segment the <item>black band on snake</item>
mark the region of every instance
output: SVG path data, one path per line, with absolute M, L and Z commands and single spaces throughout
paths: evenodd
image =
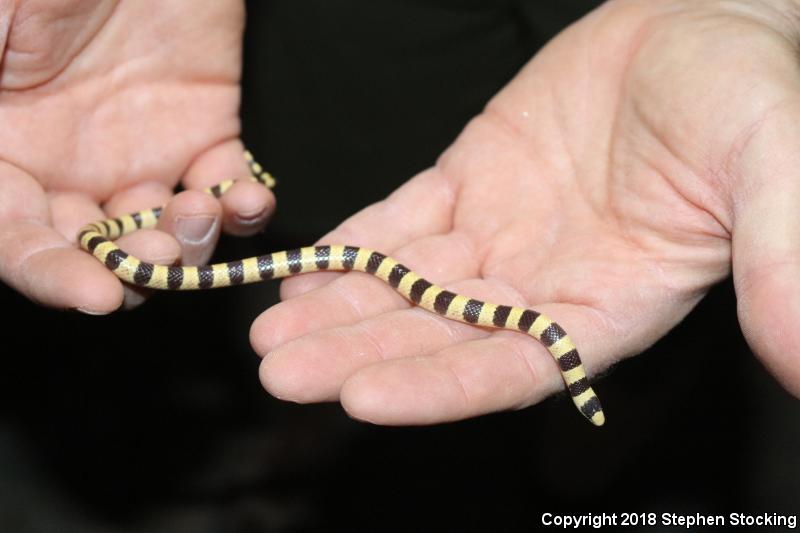
M 518 331 L 530 335 L 546 347 L 555 359 L 574 403 L 583 416 L 597 426 L 603 425 L 605 418 L 599 400 L 589 384 L 577 349 L 564 330 L 554 321 L 534 310 L 485 302 L 451 292 L 430 282 L 397 261 L 379 252 L 355 246 L 339 245 L 312 246 L 277 252 L 235 261 L 201 266 L 173 266 L 153 264 L 139 260 L 120 249 L 111 241 L 124 234 L 155 226 L 162 208 L 154 208 L 123 216 L 95 222 L 82 228 L 77 236 L 81 247 L 91 253 L 122 280 L 133 285 L 155 289 L 176 290 L 209 289 L 256 282 L 318 271 L 357 271 L 371 274 L 387 283 L 408 300 L 429 311 L 450 319 L 474 325 Z M 250 179 L 271 188 L 276 182 L 252 157 L 249 152 L 244 152 L 252 174 Z M 205 190 L 218 198 L 230 188 L 235 180 L 227 180 Z

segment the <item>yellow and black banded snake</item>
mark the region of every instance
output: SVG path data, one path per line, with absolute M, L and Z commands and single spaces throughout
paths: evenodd
M 453 320 L 484 327 L 507 329 L 527 333 L 545 346 L 555 359 L 574 403 L 583 416 L 596 426 L 603 425 L 605 418 L 600 402 L 589 383 L 576 347 L 562 327 L 544 315 L 533 310 L 485 302 L 451 292 L 430 282 L 397 261 L 379 252 L 360 247 L 343 245 L 318 245 L 277 252 L 230 262 L 199 266 L 173 266 L 148 263 L 129 255 L 111 241 L 123 235 L 141 229 L 155 226 L 162 208 L 154 208 L 127 215 L 95 222 L 82 227 L 77 238 L 81 247 L 92 254 L 123 281 L 137 286 L 165 290 L 188 290 L 217 288 L 281 278 L 317 271 L 356 271 L 370 274 L 387 283 L 408 300 L 429 311 Z M 249 152 L 244 153 L 252 174 L 249 179 L 271 188 L 276 182 L 253 158 Z M 219 198 L 233 185 L 234 180 L 226 180 L 204 191 Z

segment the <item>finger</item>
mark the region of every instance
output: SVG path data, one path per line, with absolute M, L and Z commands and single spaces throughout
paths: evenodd
M 247 180 L 239 180 L 220 198 L 223 208 L 223 230 L 228 233 L 241 236 L 252 235 L 263 229 L 274 211 L 276 203 L 273 193 L 263 185 Z M 186 173 L 183 181 L 186 188 L 200 190 L 213 186 L 224 180 L 245 178 L 251 175 L 250 169 L 243 156 L 244 148 L 239 139 L 232 139 L 219 144 L 204 152 L 193 161 Z
M 152 181 L 144 181 L 116 193 L 104 205 L 105 212 L 103 216 L 86 219 L 85 223 L 108 217 L 116 217 L 162 206 L 168 203 L 173 196 L 173 190 L 163 183 Z M 165 264 L 170 265 L 176 263 L 181 258 L 181 246 L 172 236 L 162 232 L 144 230 L 123 236 L 116 241 L 119 246 L 128 253 L 142 260 L 155 264 Z M 123 309 L 132 309 L 139 306 L 152 294 L 151 290 L 124 284 Z
M 0 232 L 0 279 L 35 302 L 46 306 L 65 309 L 69 308 L 92 314 L 107 314 L 118 308 L 122 301 L 122 286 L 115 276 L 89 254 L 76 248 L 49 226 L 28 222 L 18 222 L 6 224 Z
M 345 381 L 340 392 L 340 402 L 352 417 L 374 423 L 395 425 L 404 424 L 431 424 L 457 420 L 503 410 L 522 408 L 538 402 L 565 387 L 557 364 L 544 346 L 525 334 L 509 331 L 500 331 L 487 338 L 451 345 L 428 357 L 423 356 L 392 359 L 366 366 Z M 589 377 L 602 368 L 607 358 L 593 352 L 591 338 L 596 336 L 596 321 L 592 314 L 579 307 L 562 304 L 536 306 L 542 312 L 569 326 L 570 334 L 579 346 L 589 347 L 582 361 Z
M 213 197 L 198 191 L 185 191 L 176 195 L 164 208 L 159 219 L 157 228 L 169 234 L 174 235 L 181 247 L 181 263 L 187 265 L 206 264 L 212 255 L 220 234 L 220 223 L 222 212 L 221 206 Z
M 433 424 L 463 419 L 497 411 L 520 408 L 540 401 L 559 389 L 559 375 L 553 361 L 547 361 L 531 339 L 499 336 L 460 344 L 446 348 L 432 356 L 395 359 L 366 367 L 345 381 L 341 389 L 340 400 L 345 410 L 354 418 L 378 424 L 390 425 Z
M 53 228 L 57 231 L 69 242 L 76 243 L 79 230 L 88 223 L 107 218 L 105 214 L 96 201 L 84 194 L 73 192 L 55 192 L 47 194 L 50 210 L 50 218 Z
M 452 184 L 435 167 L 421 173 L 402 186 L 381 202 L 371 205 L 350 218 L 333 231 L 320 239 L 321 243 L 354 245 L 378 250 L 384 253 L 390 253 L 415 241 L 431 235 L 442 234 L 450 231 L 455 195 Z M 323 273 L 290 279 L 283 282 L 281 288 L 281 297 L 287 299 L 305 293 L 332 281 L 336 277 Z
M 118 191 L 109 198 L 103 206 L 106 216 L 113 217 L 129 214 L 148 209 L 164 206 L 173 197 L 174 193 L 172 189 L 165 184 L 155 181 L 140 182 L 125 189 Z
M 737 206 L 733 231 L 733 272 L 738 304 L 739 319 L 745 336 L 754 352 L 790 393 L 800 398 L 800 264 L 800 216 L 796 199 L 800 197 L 800 177 L 796 174 L 800 159 L 794 148 L 800 141 L 797 125 L 800 111 L 777 119 L 759 131 L 744 154 L 742 171 L 751 185 L 744 194 L 733 203 Z
M 340 276 L 330 283 L 313 291 L 283 302 L 267 310 L 254 321 L 250 334 L 251 343 L 258 354 L 265 354 L 287 341 L 314 331 L 352 324 L 389 311 L 408 307 L 409 303 L 398 293 L 384 282 L 367 274 L 357 272 Z M 432 281 L 441 284 L 474 277 L 479 266 L 466 238 L 456 234 L 434 236 L 419 240 L 397 251 L 397 258 L 410 267 L 426 265 L 419 273 Z
M 105 205 L 108 216 L 117 216 L 163 205 L 156 231 L 138 231 L 121 237 L 116 242 L 123 250 L 140 259 L 151 263 L 169 265 L 180 263 L 190 265 L 207 263 L 213 253 L 220 231 L 221 206 L 212 196 L 198 191 L 185 191 L 173 196 L 168 186 L 155 182 L 145 182 L 118 193 Z M 138 306 L 152 291 L 137 287 L 125 286 L 125 308 Z
M 352 326 L 324 330 L 302 337 L 281 346 L 267 356 L 262 363 L 260 375 L 264 387 L 278 398 L 299 402 L 329 401 L 341 396 L 343 402 L 349 401 L 355 416 L 381 423 L 424 423 L 447 420 L 533 403 L 564 386 L 558 367 L 547 349 L 533 338 L 520 332 L 479 328 L 441 317 L 420 308 L 384 313 Z M 525 354 L 527 366 L 545 365 L 547 379 L 532 386 L 528 380 L 511 379 L 508 372 L 487 373 L 487 380 L 470 382 L 470 386 L 489 395 L 471 394 L 475 404 L 464 406 L 459 404 L 461 397 L 459 373 L 469 371 L 469 366 L 460 367 L 460 360 L 449 356 L 444 358 L 446 365 L 427 361 L 432 353 L 458 354 L 459 350 L 449 351 L 453 346 L 474 346 L 469 341 L 490 336 L 522 339 L 527 349 L 508 351 L 514 355 Z M 583 348 L 592 362 L 585 366 L 589 371 L 609 365 L 615 359 L 601 340 L 609 336 L 608 323 L 594 310 L 570 304 L 550 304 L 533 307 L 566 325 L 574 341 Z M 448 286 L 450 290 L 488 301 L 503 301 L 522 307 L 521 296 L 510 291 L 504 285 L 480 280 L 469 280 Z M 440 398 L 429 398 L 420 405 L 436 406 L 441 419 L 418 418 L 419 404 L 405 402 L 405 395 L 428 398 L 423 391 L 444 377 L 451 379 L 452 388 Z M 392 398 L 372 395 L 372 387 L 382 388 L 388 380 L 417 379 L 422 390 L 403 391 L 402 382 L 397 393 L 384 391 Z M 487 351 L 488 357 L 482 363 L 503 364 L 503 358 L 479 345 L 473 352 Z M 399 400 L 404 410 L 385 413 L 390 418 L 382 419 L 382 406 Z M 397 359 L 412 360 L 410 375 L 403 370 L 395 377 L 396 370 L 408 368 L 385 363 Z M 351 389 L 346 401 L 344 392 L 349 382 Z M 526 377 L 514 371 L 511 376 Z M 403 416 L 396 419 L 391 418 L 398 413 Z M 500 392 L 496 395 L 492 392 L 496 387 Z M 478 369 L 476 377 L 484 370 Z
M 304 403 L 335 400 L 344 381 L 359 370 L 371 364 L 390 359 L 432 354 L 450 345 L 490 335 L 489 330 L 446 319 L 419 307 L 386 312 L 352 325 L 321 330 L 295 339 L 270 352 L 263 360 L 260 371 L 262 384 L 273 395 L 281 399 Z M 451 290 L 488 299 L 502 291 L 481 280 L 470 280 L 450 286 Z
M 81 193 L 58 192 L 48 194 L 52 222 L 55 229 L 71 243 L 76 244 L 76 238 L 80 229 L 88 223 L 101 220 L 119 214 L 107 215 L 94 200 Z M 171 256 L 164 250 L 179 251 L 179 247 L 174 242 L 174 238 L 165 243 L 162 239 L 151 239 L 145 244 L 140 244 L 145 237 L 141 235 L 123 237 L 118 240 L 118 244 L 143 260 L 152 262 L 154 257 L 171 257 L 173 262 L 177 256 Z M 123 284 L 123 302 L 120 308 L 131 309 L 143 303 L 151 291 Z
M 0 279 L 32 300 L 43 305 L 59 308 L 76 308 L 93 314 L 105 314 L 119 307 L 122 300 L 122 286 L 114 276 L 90 255 L 76 248 L 61 234 L 50 226 L 49 208 L 46 195 L 39 183 L 24 171 L 9 164 L 0 162 Z

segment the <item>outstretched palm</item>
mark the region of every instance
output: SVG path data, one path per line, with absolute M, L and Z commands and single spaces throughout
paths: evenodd
M 13 7 L 0 0 L 0 39 L 8 31 L 6 42 L 0 41 L 3 62 L 0 78 L 0 212 L 3 229 L 0 238 L 0 277 L 38 301 L 57 306 L 78 307 L 97 312 L 109 311 L 119 305 L 122 294 L 120 283 L 71 245 L 79 225 L 104 216 L 101 204 L 110 215 L 160 205 L 171 197 L 171 190 L 182 176 L 191 187 L 247 174 L 241 155 L 238 114 L 241 47 L 244 14 L 241 0 L 187 4 L 179 1 L 111 2 L 96 0 L 73 0 L 58 3 L 30 0 Z M 171 262 L 179 251 L 166 241 L 143 245 L 139 236 L 128 243 L 140 253 Z M 202 207 L 213 218 L 216 208 L 209 199 Z
M 416 177 L 384 201 L 358 213 L 322 241 L 362 245 L 387 252 L 432 281 L 479 299 L 540 309 L 565 327 L 581 350 L 588 370 L 596 372 L 649 346 L 682 319 L 712 285 L 734 269 L 743 327 L 753 347 L 788 388 L 800 393 L 794 328 L 775 338 L 767 329 L 800 320 L 800 308 L 775 310 L 779 300 L 798 292 L 798 234 L 798 217 L 787 198 L 800 188 L 792 165 L 800 135 L 789 127 L 798 124 L 798 74 L 790 26 L 779 11 L 746 3 L 613 0 L 556 38 L 487 106 L 433 168 Z M 262 382 L 277 397 L 298 401 L 340 400 L 353 416 L 380 423 L 430 423 L 528 405 L 564 386 L 547 351 L 528 337 L 510 332 L 485 330 L 448 321 L 411 306 L 381 282 L 360 274 L 318 274 L 284 282 L 285 302 L 265 312 L 254 324 L 251 341 L 263 355 Z

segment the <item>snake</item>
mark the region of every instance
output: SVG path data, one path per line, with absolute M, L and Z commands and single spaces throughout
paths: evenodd
M 123 251 L 113 241 L 123 235 L 155 226 L 162 211 L 161 206 L 94 222 L 80 228 L 77 239 L 81 247 L 90 253 L 124 282 L 135 286 L 161 290 L 200 290 L 233 286 L 320 271 L 362 272 L 379 278 L 413 304 L 443 317 L 471 325 L 516 331 L 533 337 L 549 351 L 557 364 L 566 387 L 578 411 L 595 426 L 602 426 L 606 420 L 603 409 L 587 377 L 577 348 L 564 329 L 552 319 L 537 311 L 514 306 L 490 303 L 452 292 L 429 281 L 396 260 L 380 252 L 363 247 L 338 244 L 301 247 L 228 262 L 196 266 L 161 265 L 143 261 Z M 251 173 L 247 179 L 272 189 L 277 182 L 253 157 L 248 150 L 243 154 Z M 236 180 L 228 179 L 203 190 L 216 198 L 221 198 Z

